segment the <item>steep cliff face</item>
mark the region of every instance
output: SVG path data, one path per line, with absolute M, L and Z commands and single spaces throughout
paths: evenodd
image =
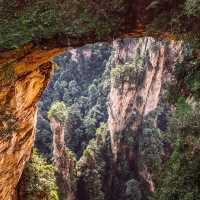
M 115 50 L 111 62 L 113 66 L 112 75 L 112 84 L 110 93 L 108 110 L 109 114 L 108 124 L 111 135 L 113 157 L 116 163 L 127 162 L 128 167 L 134 174 L 136 178 L 142 175 L 149 185 L 149 190 L 153 191 L 154 187 L 147 169 L 141 172 L 138 168 L 139 152 L 139 139 L 143 132 L 143 124 L 144 118 L 146 118 L 151 111 L 155 110 L 161 98 L 163 92 L 163 88 L 166 82 L 170 80 L 170 72 L 173 68 L 175 63 L 182 59 L 183 55 L 183 46 L 182 42 L 168 41 L 147 37 L 134 39 L 126 39 L 114 42 L 114 46 Z
M 0 62 L 1 77 L 0 78 L 0 120 L 0 199 L 5 200 L 10 200 L 26 163 L 30 156 L 34 141 L 35 134 L 36 116 L 37 111 L 36 104 L 47 84 L 51 74 L 52 68 L 52 64 L 49 60 L 63 50 L 57 49 L 51 51 L 34 49 L 28 48 L 10 52 L 1 55 Z
M 58 120 L 54 119 L 56 118 L 51 117 L 50 119 L 50 123 L 51 129 L 53 133 L 53 158 L 54 164 L 57 168 L 58 170 L 57 176 L 57 180 L 62 199 L 65 200 L 74 200 L 76 199 L 75 194 L 75 172 L 76 162 L 75 157 L 71 151 L 67 148 L 65 144 L 64 137 L 65 128 L 63 124 Z
M 61 157 L 61 152 L 64 147 L 65 149 L 64 134 L 64 125 L 54 118 L 51 118 L 50 121 L 51 130 L 53 131 L 53 155 L 54 161 L 57 167 L 60 164 L 56 163 L 58 162 L 59 157 Z

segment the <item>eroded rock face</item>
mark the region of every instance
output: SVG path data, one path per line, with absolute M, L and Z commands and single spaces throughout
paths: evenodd
M 51 129 L 53 133 L 53 158 L 54 164 L 58 170 L 57 177 L 57 181 L 62 199 L 65 200 L 74 200 L 76 199 L 75 192 L 75 178 L 74 174 L 76 166 L 76 161 L 74 156 L 73 156 L 71 151 L 66 147 L 64 138 L 65 128 L 63 123 L 62 123 L 58 120 L 52 117 L 50 119 L 50 123 Z
M 142 133 L 142 128 L 143 120 L 151 111 L 155 110 L 162 94 L 162 89 L 165 83 L 170 80 L 170 71 L 173 70 L 175 63 L 182 59 L 184 50 L 182 42 L 170 41 L 156 39 L 149 37 L 143 37 L 145 38 L 119 40 L 114 42 L 114 46 L 115 50 L 112 57 L 112 65 L 122 71 L 126 65 L 127 66 L 128 74 L 123 71 L 123 75 L 117 75 L 118 77 L 112 77 L 112 84 L 110 93 L 108 110 L 109 114 L 108 124 L 111 135 L 113 156 L 115 161 L 118 162 L 128 161 L 129 169 L 134 172 L 136 177 L 139 176 L 138 162 L 139 156 L 139 137 Z M 143 174 L 145 179 L 149 184 L 150 190 L 154 190 L 154 186 L 152 184 L 150 174 L 148 174 L 148 169 Z
M 5 200 L 10 200 L 24 168 L 26 161 L 29 159 L 33 145 L 35 136 L 35 130 L 37 109 L 36 104 L 47 85 L 51 75 L 52 69 L 52 64 L 49 60 L 60 52 L 62 50 L 55 50 L 51 51 L 32 49 L 26 51 L 24 50 L 7 53 L 0 58 L 0 132 L 0 199 Z
M 58 166 L 58 161 L 60 156 L 61 157 L 62 155 L 62 151 L 65 147 L 64 134 L 64 129 L 65 129 L 63 124 L 54 118 L 52 118 L 51 117 L 50 122 L 51 129 L 53 133 L 53 156 L 55 164 Z

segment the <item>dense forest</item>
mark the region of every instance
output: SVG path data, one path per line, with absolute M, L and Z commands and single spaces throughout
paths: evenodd
M 169 200 L 200 200 L 200 71 L 200 0 L 152 0 L 132 1 L 126 0 L 103 2 L 84 0 L 71 2 L 54 0 L 36 1 L 29 0 L 16 4 L 9 0 L 0 2 L 0 51 L 12 48 L 18 48 L 30 42 L 44 49 L 67 46 L 83 46 L 71 49 L 52 59 L 53 72 L 49 83 L 40 100 L 37 104 L 38 108 L 35 143 L 30 159 L 25 166 L 16 190 L 17 200 Z M 14 124 L 18 119 L 6 115 L 6 119 L 0 116 L 3 126 L 6 120 Z M 18 127 L 7 124 L 10 134 L 4 133 L 8 139 Z M 93 40 L 102 42 L 81 45 Z M 19 82 L 28 74 L 23 73 Z
M 51 132 L 47 113 L 53 103 L 63 101 L 67 107 L 68 113 L 68 120 L 66 126 L 66 143 L 68 147 L 74 151 L 79 158 L 89 141 L 89 140 L 95 137 L 96 128 L 99 128 L 101 122 L 106 122 L 108 117 L 106 106 L 107 98 L 110 88 L 110 67 L 107 63 L 111 53 L 111 46 L 106 43 L 98 43 L 93 45 L 87 45 L 55 58 L 55 63 L 58 67 L 55 72 L 53 79 L 44 94 L 39 104 L 39 109 L 36 140 L 36 145 L 41 152 L 48 155 L 51 154 L 52 138 L 52 132 Z

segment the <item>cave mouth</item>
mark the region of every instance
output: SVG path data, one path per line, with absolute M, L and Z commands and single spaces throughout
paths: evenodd
M 38 108 L 37 127 L 35 145 L 39 150 L 42 153 L 50 159 L 52 155 L 52 138 L 53 138 L 48 117 L 48 112 L 52 104 L 59 102 L 63 102 L 67 106 L 69 119 L 65 128 L 65 140 L 66 146 L 76 153 L 78 159 L 80 158 L 89 141 L 95 137 L 95 133 L 100 124 L 107 121 L 108 116 L 107 112 L 106 103 L 110 88 L 110 66 L 107 64 L 112 52 L 112 44 L 104 42 L 98 42 L 100 43 L 87 44 L 81 47 L 67 51 L 58 56 L 54 57 L 53 61 L 56 67 L 54 74 L 48 86 L 43 94 L 39 103 L 38 104 Z

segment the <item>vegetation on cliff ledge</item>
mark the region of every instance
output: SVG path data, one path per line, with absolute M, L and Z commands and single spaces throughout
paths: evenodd
M 112 67 L 111 74 L 111 79 L 114 83 L 117 88 L 121 85 L 126 82 L 133 83 L 133 84 L 137 82 L 138 78 L 137 77 L 142 74 L 144 68 L 143 63 L 143 59 L 139 57 L 137 58 L 135 58 L 132 62 L 128 63 L 128 62 L 124 64 L 117 64 L 113 69 Z
M 49 119 L 54 118 L 61 122 L 61 123 L 65 124 L 68 118 L 68 110 L 69 110 L 64 103 L 65 102 L 61 102 L 57 101 L 58 102 L 54 102 L 51 106 L 49 111 L 48 112 L 48 117 Z

